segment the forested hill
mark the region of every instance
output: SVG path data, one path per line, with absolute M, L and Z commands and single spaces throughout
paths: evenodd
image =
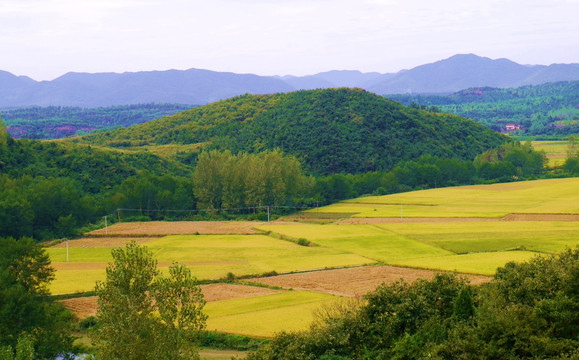
M 256 152 L 277 148 L 300 159 L 305 168 L 314 174 L 353 173 L 390 169 L 400 161 L 416 159 L 425 154 L 448 158 L 472 159 L 478 154 L 507 142 L 508 138 L 472 121 L 454 115 L 416 110 L 363 90 L 342 88 L 338 89 L 303 91 L 271 95 L 245 95 L 207 105 L 143 124 L 87 136 L 75 141 L 106 146 L 123 147 L 169 144 L 203 144 L 203 148 L 229 150 L 234 152 Z
M 505 131 L 508 123 L 519 125 L 521 129 L 516 132 L 521 135 L 539 135 L 564 136 L 579 133 L 579 81 L 567 81 L 531 86 L 504 89 L 484 87 L 466 89 L 447 96 L 423 95 L 388 95 L 387 97 L 405 104 L 420 108 L 428 108 L 435 106 L 441 111 L 451 113 L 469 118 L 497 131 Z

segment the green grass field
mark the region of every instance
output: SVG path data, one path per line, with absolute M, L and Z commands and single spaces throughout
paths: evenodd
M 146 244 L 153 252 L 161 268 L 167 268 L 173 260 L 186 264 L 198 279 L 216 279 L 223 278 L 230 272 L 237 276 L 259 274 L 272 271 L 287 272 L 338 267 L 367 264 L 373 262 L 361 256 L 332 248 L 299 246 L 291 242 L 260 235 L 182 235 L 166 237 L 152 241 Z M 57 271 L 56 278 L 51 284 L 51 290 L 54 294 L 87 291 L 94 289 L 95 280 L 103 280 L 106 266 L 112 259 L 109 248 L 69 248 L 69 263 L 66 263 L 66 248 L 49 248 L 47 250 Z
M 236 334 L 263 337 L 272 337 L 276 332 L 286 331 L 305 330 L 313 319 L 313 311 L 340 298 L 331 295 L 302 291 L 289 291 L 281 293 L 242 299 L 228 300 L 208 303 L 205 308 L 205 312 L 208 316 L 207 329 Z

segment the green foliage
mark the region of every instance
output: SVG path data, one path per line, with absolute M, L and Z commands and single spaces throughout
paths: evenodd
M 516 133 L 527 136 L 532 135 L 543 137 L 548 136 L 565 137 L 570 134 L 579 134 L 579 111 L 576 106 L 579 101 L 579 80 L 569 82 L 560 82 L 531 86 L 524 86 L 516 89 L 476 88 L 463 90 L 448 96 L 408 95 L 388 95 L 389 98 L 420 109 L 435 109 L 472 119 L 490 128 L 498 131 L 505 130 L 505 125 L 509 123 L 520 124 L 523 128 Z
M 426 153 L 442 157 L 466 159 L 472 160 L 480 152 L 497 146 L 510 140 L 475 123 L 453 115 L 429 112 L 407 108 L 397 103 L 359 89 L 328 89 L 269 95 L 245 95 L 194 109 L 166 118 L 133 127 L 84 137 L 81 142 L 111 146 L 139 146 L 151 144 L 204 144 L 211 149 L 228 150 L 235 154 L 242 152 L 255 153 L 278 149 L 299 159 L 307 171 L 314 174 L 328 175 L 335 173 L 361 173 L 378 170 L 387 171 L 402 160 L 416 159 Z
M 479 176 L 484 179 L 498 179 L 501 181 L 509 181 L 509 178 L 537 175 L 543 172 L 547 163 L 547 159 L 544 151 L 534 151 L 531 142 L 528 141 L 523 144 L 516 142 L 506 144 L 477 156 L 474 162 L 479 171 Z
M 2 119 L 1 114 L 0 117 L 0 150 L 4 150 L 7 146 L 8 145 L 8 141 L 10 137 L 8 133 L 7 128 Z
M 193 108 L 191 105 L 169 104 L 134 104 L 120 106 L 89 108 L 53 106 L 44 107 L 36 106 L 31 106 L 8 110 L 3 113 L 12 134 L 17 138 L 40 139 L 54 139 L 78 135 L 83 135 L 90 132 L 108 130 L 118 127 L 126 127 L 142 123 Z
M 358 307 L 344 309 L 324 317 L 321 322 L 315 323 L 310 331 L 299 333 L 282 333 L 256 351 L 249 354 L 247 359 L 314 359 L 318 358 L 381 359 L 520 359 L 575 358 L 579 340 L 579 250 L 569 251 L 549 257 L 537 257 L 527 263 L 517 264 L 511 263 L 500 269 L 491 283 L 481 286 L 471 286 L 451 275 L 438 275 L 432 280 L 419 280 L 411 285 L 401 282 L 389 286 L 383 285 L 366 296 L 366 302 Z
M 471 291 L 469 287 L 465 286 L 460 291 L 454 303 L 454 308 L 453 315 L 457 318 L 462 320 L 466 320 L 470 318 L 474 315 L 474 308 L 472 300 Z
M 300 163 L 293 157 L 283 155 L 280 151 L 265 152 L 258 154 L 251 154 L 241 153 L 235 156 L 227 152 L 213 151 L 201 153 L 198 160 L 193 177 L 195 196 L 201 209 L 233 209 L 245 207 L 291 205 L 295 204 L 307 189 L 308 181 L 302 174 Z
M 253 338 L 241 335 L 222 333 L 211 331 L 204 331 L 201 337 L 201 346 L 216 349 L 231 349 L 243 351 L 252 350 L 256 350 L 258 346 L 267 343 L 267 340 Z
M 10 238 L 0 238 L 0 347 L 7 346 L 16 350 L 16 358 L 26 358 L 30 352 L 31 346 L 28 335 L 35 337 L 34 349 L 39 358 L 50 358 L 70 349 L 72 345 L 72 338 L 70 334 L 71 324 L 71 316 L 60 304 L 50 300 L 47 285 L 54 277 L 54 271 L 50 266 L 50 259 L 44 250 L 30 238 L 24 238 L 17 240 Z
M 98 359 L 191 359 L 198 358 L 196 344 L 200 332 L 204 329 L 206 317 L 201 311 L 205 303 L 200 289 L 186 267 L 176 264 L 170 267 L 168 276 L 162 276 L 157 268 L 157 261 L 153 258 L 151 250 L 131 242 L 126 247 L 112 250 L 113 261 L 106 270 L 107 277 L 105 282 L 97 282 L 96 290 L 98 297 L 97 326 L 92 334 Z
M 15 352 L 13 350 L 11 346 L 0 347 L 0 360 L 34 360 L 34 339 L 29 335 L 24 333 L 19 336 Z

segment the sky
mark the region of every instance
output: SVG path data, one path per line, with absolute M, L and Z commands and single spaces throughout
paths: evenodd
M 69 72 L 127 72 L 193 68 L 263 75 L 307 75 L 332 70 L 358 70 L 364 72 L 391 73 L 447 58 L 456 54 L 472 53 L 494 59 L 507 58 L 521 64 L 579 63 L 579 0 L 203 0 L 0 0 L 0 70 L 31 77 L 36 80 L 51 80 Z

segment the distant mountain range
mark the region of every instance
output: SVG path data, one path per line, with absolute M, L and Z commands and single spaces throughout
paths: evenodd
M 447 59 L 391 74 L 367 73 L 356 71 L 332 71 L 306 76 L 261 76 L 249 74 L 240 74 L 194 69 L 182 71 L 176 70 L 127 73 L 69 73 L 51 81 L 37 81 L 25 76 L 17 76 L 0 70 L 0 108 L 36 105 L 45 106 L 55 105 L 66 106 L 95 107 L 143 103 L 173 103 L 201 105 L 243 94 L 265 94 L 282 93 L 297 90 L 320 89 L 342 87 L 358 87 L 382 95 L 412 93 L 430 94 L 449 93 L 473 87 L 484 86 L 502 88 L 541 84 L 549 82 L 579 80 L 579 64 L 521 65 L 507 59 L 494 60 L 471 54 L 453 56 Z

